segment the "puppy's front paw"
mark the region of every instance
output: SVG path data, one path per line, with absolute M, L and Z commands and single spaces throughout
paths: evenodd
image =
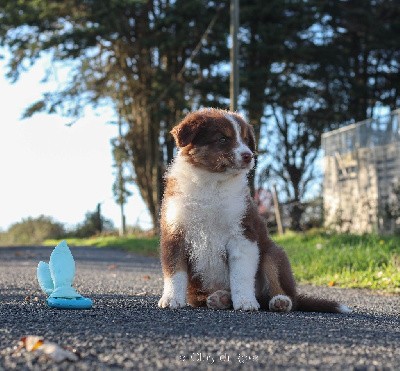
M 279 312 L 289 312 L 292 308 L 292 302 L 290 298 L 288 296 L 284 295 L 276 295 L 271 299 L 269 303 L 269 307 L 270 311 Z
M 228 309 L 232 307 L 231 295 L 229 291 L 223 290 L 219 290 L 208 296 L 207 301 L 207 307 L 211 309 Z
M 180 308 L 185 306 L 186 304 L 185 300 L 167 295 L 164 294 L 161 298 L 158 303 L 158 306 L 161 308 L 166 308 L 175 309 Z
M 260 307 L 260 306 L 255 297 L 253 298 L 244 297 L 240 297 L 233 300 L 233 308 L 236 310 L 257 311 Z

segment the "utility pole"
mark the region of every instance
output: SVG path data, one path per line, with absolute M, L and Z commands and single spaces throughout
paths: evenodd
M 121 222 L 119 230 L 119 235 L 121 236 L 125 236 L 126 232 L 126 220 L 124 210 L 124 201 L 125 193 L 124 195 L 125 187 L 123 175 L 123 166 L 122 161 L 118 161 L 118 184 L 120 195 L 120 208 Z M 119 136 L 119 141 L 121 144 L 122 136 L 122 122 L 121 113 L 119 112 L 118 126 Z
M 239 16 L 239 0 L 231 0 L 230 7 L 230 33 L 231 39 L 230 62 L 231 66 L 230 79 L 230 110 L 235 112 L 238 108 L 239 79 L 238 53 L 239 49 L 238 40 Z

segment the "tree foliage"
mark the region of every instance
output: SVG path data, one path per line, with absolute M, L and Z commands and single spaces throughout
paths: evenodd
M 135 173 L 138 186 L 156 225 L 159 205 L 162 193 L 162 175 L 173 154 L 173 142 L 168 130 L 196 103 L 206 98 L 211 102 L 218 98 L 218 89 L 212 89 L 218 79 L 214 72 L 215 65 L 220 63 L 222 54 L 227 52 L 226 37 L 227 17 L 220 17 L 224 3 L 198 0 L 187 1 L 151 0 L 93 0 L 63 1 L 25 0 L 16 3 L 0 0 L 0 38 L 2 45 L 7 45 L 11 51 L 8 76 L 14 81 L 27 66 L 34 62 L 44 53 L 50 53 L 55 62 L 68 63 L 71 67 L 68 81 L 62 90 L 46 93 L 41 100 L 32 104 L 25 113 L 26 117 L 38 111 L 57 112 L 76 117 L 82 114 L 86 105 L 112 102 L 128 127 L 124 142 Z M 206 36 L 204 32 L 215 16 L 220 18 Z M 194 93 L 205 89 L 214 92 L 214 97 Z M 192 53 L 201 41 L 201 55 L 196 56 Z
M 228 103 L 228 1 L 215 2 L 204 0 L 67 0 L 63 1 L 23 0 L 16 2 L 0 0 L 0 43 L 11 49 L 8 76 L 13 82 L 44 53 L 50 53 L 54 62 L 70 66 L 68 82 L 59 90 L 46 93 L 41 100 L 32 104 L 25 112 L 26 117 L 38 111 L 57 112 L 76 118 L 83 114 L 86 104 L 112 104 L 124 124 L 124 134 L 115 147 L 131 165 L 132 173 L 156 226 L 163 184 L 162 175 L 173 154 L 174 144 L 169 132 L 188 110 L 205 105 L 225 108 Z M 323 0 L 241 0 L 240 56 L 241 90 L 240 105 L 255 128 L 260 151 L 259 174 L 277 183 L 284 200 L 292 203 L 292 227 L 298 230 L 303 209 L 302 204 L 310 184 L 315 179 L 314 164 L 319 150 L 321 133 L 348 123 L 371 117 L 378 106 L 396 108 L 400 102 L 400 51 L 399 47 L 400 9 L 396 1 L 386 0 L 363 1 Z
M 104 217 L 101 213 L 100 205 L 98 205 L 96 210 L 91 212 L 90 211 L 86 213 L 84 221 L 80 224 L 77 225 L 75 229 L 70 232 L 69 235 L 80 238 L 91 237 L 108 231 L 109 232 L 113 230 L 113 223 L 109 220 Z
M 321 44 L 318 53 L 314 57 L 318 62 L 318 68 L 316 72 L 316 78 L 319 82 L 319 91 L 325 103 L 324 115 L 330 120 L 330 127 L 337 127 L 346 123 L 357 122 L 373 116 L 375 107 L 383 106 L 395 110 L 400 104 L 400 51 L 399 47 L 400 17 L 400 9 L 398 1 L 384 0 L 364 1 L 360 0 L 350 1 L 331 0 L 318 3 L 318 24 L 320 32 L 314 29 L 314 35 L 310 35 L 316 44 Z
M 126 145 L 124 142 L 124 138 L 121 132 L 121 122 L 119 122 L 119 128 L 120 134 L 118 138 L 114 138 L 111 140 L 114 163 L 113 167 L 116 168 L 116 177 L 112 187 L 115 201 L 118 205 L 122 205 L 126 204 L 128 199 L 133 193 L 128 189 L 128 184 L 133 183 L 134 179 L 133 180 L 132 175 L 133 171 L 131 170 L 129 175 L 127 175 L 125 170 L 128 166 L 128 171 L 129 169 L 130 159 L 126 150 Z
M 325 131 L 372 116 L 376 107 L 383 106 L 393 109 L 400 104 L 399 77 L 400 58 L 398 44 L 400 8 L 391 1 L 383 0 L 371 2 L 355 1 L 270 1 L 267 6 L 263 1 L 254 0 L 246 2 L 243 25 L 246 30 L 242 50 L 244 64 L 243 75 L 243 85 L 247 94 L 245 106 L 260 138 L 260 167 L 261 181 L 267 179 L 278 183 L 281 197 L 291 204 L 291 228 L 301 229 L 300 223 L 304 207 L 303 200 L 316 177 L 314 164 L 319 152 L 321 135 Z
M 258 136 L 264 138 L 259 142 L 261 179 L 273 179 L 280 182 L 281 193 L 285 193 L 285 200 L 293 201 L 292 224 L 293 229 L 299 229 L 299 223 L 303 209 L 300 202 L 313 176 L 311 165 L 315 158 L 323 123 L 308 115 L 318 104 L 319 98 L 315 92 L 313 82 L 309 79 L 313 69 L 307 61 L 315 46 L 309 39 L 303 37 L 304 32 L 315 24 L 315 7 L 308 5 L 303 1 L 271 1 L 267 7 L 263 1 L 251 1 L 252 6 L 245 15 L 245 25 L 248 37 L 243 44 L 243 54 L 245 58 L 244 87 L 248 94 L 247 107 L 251 124 L 255 125 Z

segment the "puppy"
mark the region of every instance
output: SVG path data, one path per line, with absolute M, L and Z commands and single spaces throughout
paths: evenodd
M 295 282 L 288 259 L 284 251 L 273 243 L 251 197 L 247 181 L 247 174 L 254 165 L 255 139 L 252 127 L 237 113 L 216 109 L 203 109 L 189 114 L 171 131 L 179 150 L 166 174 L 166 186 L 161 211 L 161 257 L 164 280 L 164 292 L 158 304 L 161 308 L 178 308 L 189 304 L 194 307 L 205 306 L 214 309 L 256 310 L 260 308 L 278 312 L 288 312 L 292 310 L 345 313 L 350 312 L 349 308 L 333 301 L 297 295 Z

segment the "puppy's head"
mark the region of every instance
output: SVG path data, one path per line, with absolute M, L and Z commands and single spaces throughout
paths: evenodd
M 174 137 L 176 144 L 180 149 L 182 155 L 186 157 L 189 162 L 196 166 L 206 169 L 211 172 L 240 171 L 249 171 L 254 165 L 255 140 L 253 128 L 248 124 L 244 120 L 240 115 L 232 112 L 216 109 L 202 109 L 187 115 L 171 132 Z

